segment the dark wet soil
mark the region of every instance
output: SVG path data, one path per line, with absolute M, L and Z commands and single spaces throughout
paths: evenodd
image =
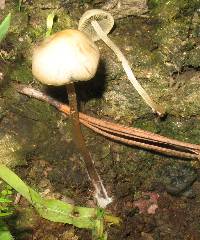
M 192 197 L 183 196 L 173 196 L 166 191 L 159 183 L 154 182 L 154 185 L 150 191 L 159 195 L 156 212 L 150 215 L 148 212 L 141 212 L 134 205 L 136 197 L 131 193 L 129 184 L 117 182 L 110 178 L 108 187 L 115 197 L 114 201 L 108 208 L 112 214 L 118 216 L 123 220 L 120 226 L 112 226 L 107 228 L 108 234 L 110 240 L 121 239 L 154 240 L 196 240 L 200 239 L 200 198 L 199 194 L 200 188 L 200 183 L 197 179 L 190 188 L 193 193 Z M 14 229 L 16 225 L 11 226 L 12 231 L 18 240 L 40 240 L 58 239 L 62 240 L 83 239 L 91 239 L 91 232 L 84 230 L 79 230 L 68 225 L 53 223 L 38 217 L 32 208 L 31 213 L 31 219 L 29 220 L 24 212 L 30 207 L 23 198 L 18 206 L 21 221 L 25 221 L 24 226 Z M 50 190 L 47 195 L 49 197 L 55 197 L 73 203 L 73 199 L 68 197 L 64 198 L 56 189 L 60 189 L 61 185 L 57 182 L 51 180 L 51 172 L 56 171 L 58 178 L 63 175 L 56 165 L 52 165 L 47 162 L 34 159 L 34 164 L 27 169 L 23 169 L 23 175 L 20 168 L 21 175 L 26 176 L 26 179 L 32 179 L 31 182 L 36 184 L 39 188 L 44 190 L 44 192 L 48 189 Z M 82 184 L 78 181 L 76 170 L 75 172 L 68 173 L 71 177 L 71 184 L 76 182 L 76 186 L 70 190 L 73 191 L 74 201 L 84 205 L 92 206 L 93 204 L 91 193 L 89 189 L 88 183 Z M 139 188 L 137 195 L 148 189 Z M 116 183 L 119 189 L 120 193 L 114 192 Z M 142 196 L 138 195 L 137 199 L 141 200 Z M 40 169 L 37 168 L 39 164 Z

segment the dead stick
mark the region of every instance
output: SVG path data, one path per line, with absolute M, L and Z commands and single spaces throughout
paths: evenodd
M 89 125 L 87 126 L 93 126 L 102 130 L 105 132 L 108 132 L 122 137 L 126 137 L 126 139 L 131 138 L 133 138 L 137 140 L 137 141 L 141 141 L 157 145 L 160 144 L 161 144 L 164 146 L 172 145 L 170 147 L 182 149 L 183 151 L 186 150 L 190 151 L 194 153 L 197 153 L 197 149 L 192 145 L 191 149 L 189 146 L 188 144 L 187 147 L 183 144 L 184 145 L 178 144 L 172 144 L 168 141 L 162 141 L 157 138 L 158 135 L 154 136 L 154 137 L 146 134 L 146 136 L 143 136 L 143 134 L 140 135 L 140 134 L 136 132 L 136 133 L 128 133 L 126 128 L 126 131 L 122 131 L 125 129 L 118 130 L 120 129 L 113 126 L 113 128 L 110 128 L 110 126 L 103 124 L 98 125 L 96 122 L 92 122 L 84 120 L 82 120 L 83 124 L 88 123 Z M 131 128 L 128 129 L 132 130 Z
M 147 149 L 148 150 L 152 150 L 162 154 L 170 156 L 179 157 L 190 159 L 194 158 L 194 159 L 198 158 L 197 154 L 193 153 L 186 152 L 178 150 L 168 149 L 170 148 L 161 147 L 138 141 L 138 139 L 132 140 L 134 139 L 126 139 L 119 136 L 115 136 L 111 134 L 108 132 L 102 131 L 102 129 L 100 129 L 86 122 L 84 122 L 84 125 L 96 132 L 115 141 L 122 142 L 128 145 L 135 146 L 141 148 Z
M 80 113 L 80 118 L 96 126 L 101 126 L 107 129 L 107 130 L 114 131 L 117 133 L 122 134 L 122 132 L 124 136 L 131 137 L 136 136 L 142 138 L 142 139 L 151 140 L 155 142 L 162 143 L 164 143 L 180 147 L 184 147 L 190 149 L 199 150 L 200 152 L 200 145 L 193 144 L 180 141 L 173 139 L 172 139 L 156 134 L 146 131 L 134 128 L 129 127 L 114 123 L 110 122 L 100 119 L 94 118 L 90 116 Z
M 163 148 L 162 153 L 178 157 L 178 156 L 183 157 L 183 152 L 191 154 L 191 158 L 199 158 L 200 149 L 200 145 L 193 144 L 184 142 L 169 138 L 156 134 L 146 131 L 134 128 L 132 128 L 118 124 L 113 123 L 103 120 L 97 119 L 79 112 L 80 122 L 91 128 L 93 123 L 93 130 L 97 132 L 97 126 L 102 128 L 106 127 L 109 131 L 113 133 L 117 133 L 127 137 L 137 137 L 136 141 L 137 144 L 130 144 L 138 146 L 138 143 L 141 139 L 150 141 L 152 145 L 144 143 L 140 146 L 151 150 L 158 151 L 158 147 L 153 144 L 165 144 L 166 148 L 161 146 L 160 149 Z M 24 85 L 16 85 L 17 91 L 21 93 L 35 98 L 39 100 L 45 101 L 52 105 L 62 112 L 66 114 L 70 114 L 70 109 L 68 106 L 61 103 L 41 92 L 32 88 L 33 87 L 28 87 Z M 120 137 L 120 141 L 124 143 L 129 144 L 126 138 Z M 176 150 L 175 156 L 174 153 L 174 147 L 182 148 L 180 150 Z M 109 138 L 116 139 L 117 136 L 109 135 Z M 168 152 L 171 151 L 171 154 Z

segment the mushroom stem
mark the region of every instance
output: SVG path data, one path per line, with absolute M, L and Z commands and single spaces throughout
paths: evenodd
M 107 34 L 105 34 L 101 27 L 96 20 L 93 20 L 91 23 L 98 36 L 110 47 L 116 55 L 121 62 L 124 69 L 129 79 L 134 87 L 147 104 L 148 105 L 152 108 L 153 112 L 156 112 L 159 116 L 163 116 L 165 113 L 164 109 L 160 106 L 155 103 L 150 97 L 137 80 L 134 75 L 131 69 L 127 60 L 119 48 L 108 38 Z
M 84 138 L 82 134 L 80 125 L 79 116 L 77 105 L 77 100 L 76 95 L 75 88 L 73 83 L 71 83 L 66 85 L 68 95 L 70 110 L 70 115 L 72 123 L 73 134 L 73 138 L 77 148 L 80 152 L 84 160 L 88 174 L 89 178 L 91 181 L 95 189 L 95 197 L 99 206 L 104 208 L 112 201 L 109 197 L 100 177 L 97 172 L 90 154 L 85 144 Z

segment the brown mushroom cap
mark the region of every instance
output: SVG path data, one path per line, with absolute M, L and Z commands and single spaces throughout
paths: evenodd
M 114 19 L 111 14 L 100 9 L 92 9 L 87 11 L 82 15 L 82 16 L 79 21 L 79 25 L 78 28 L 79 30 L 84 32 L 85 33 L 94 41 L 96 41 L 100 39 L 100 38 L 96 32 L 91 24 L 92 20 L 96 20 L 106 35 L 107 34 L 112 30 L 114 23 Z
M 88 38 L 85 34 L 77 30 L 68 29 L 54 34 L 47 38 L 43 41 L 37 46 L 35 48 L 33 52 L 32 63 L 32 72 L 35 77 L 41 82 L 48 85 L 53 85 L 57 86 L 67 84 L 72 82 L 81 81 L 86 81 L 91 79 L 95 75 L 97 68 L 100 54 L 98 49 L 94 42 Z

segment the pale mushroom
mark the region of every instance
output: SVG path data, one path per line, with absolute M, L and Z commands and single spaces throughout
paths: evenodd
M 71 116 L 74 136 L 74 142 L 82 155 L 85 162 L 89 177 L 92 182 L 95 189 L 95 196 L 100 207 L 104 207 L 111 202 L 111 198 L 109 198 L 101 179 L 96 170 L 90 154 L 87 148 L 81 131 L 77 106 L 76 92 L 75 91 L 74 82 L 79 81 L 87 81 L 94 77 L 99 63 L 99 50 L 92 40 L 91 40 L 83 33 L 77 30 L 68 29 L 54 34 L 47 38 L 37 46 L 35 48 L 33 52 L 32 63 L 32 73 L 43 84 L 56 86 L 65 85 L 67 89 Z
M 153 101 L 150 97 L 137 80 L 134 75 L 131 69 L 127 60 L 121 51 L 116 45 L 107 35 L 110 31 L 112 28 L 114 24 L 114 20 L 111 14 L 107 12 L 100 9 L 92 9 L 85 12 L 80 19 L 78 29 L 83 32 L 85 33 L 94 41 L 101 39 L 112 49 L 117 56 L 119 60 L 121 62 L 125 72 L 126 72 L 128 78 L 131 82 L 134 87 L 147 104 L 148 105 L 152 108 L 153 112 L 156 112 L 159 116 L 163 116 L 165 113 L 164 109 Z

